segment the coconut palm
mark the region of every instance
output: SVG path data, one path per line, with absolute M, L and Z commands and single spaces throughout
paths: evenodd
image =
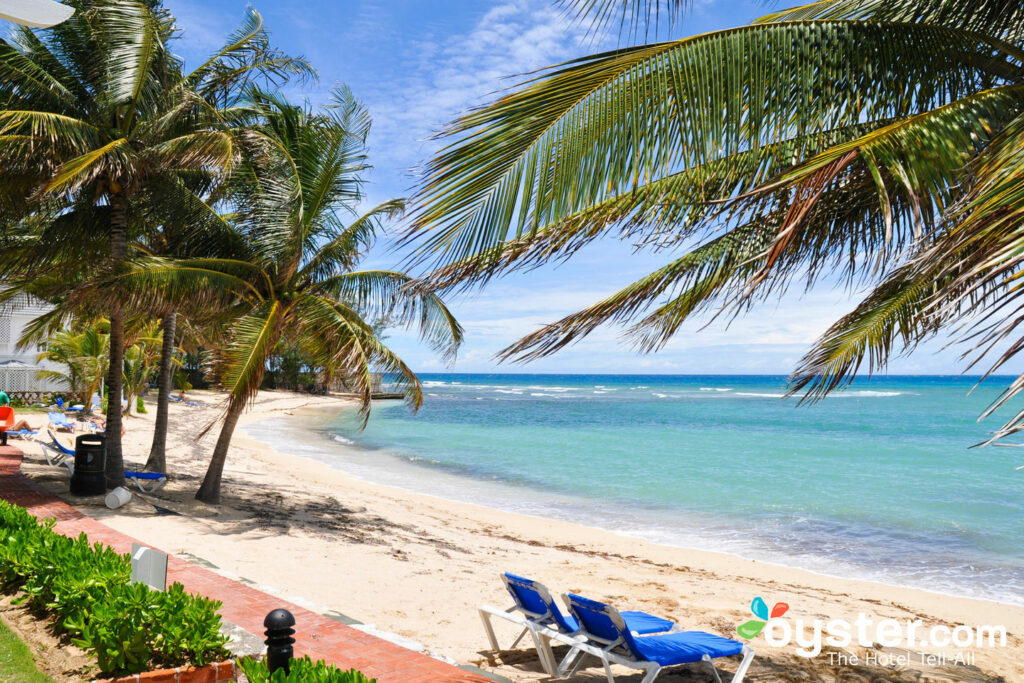
M 109 338 L 106 321 L 83 326 L 76 330 L 61 330 L 48 339 L 44 351 L 38 354 L 37 361 L 46 361 L 63 366 L 64 370 L 43 369 L 37 372 L 38 377 L 64 384 L 73 393 L 85 402 L 88 411 L 91 407 L 89 400 L 92 395 L 98 392 L 107 372 L 109 349 Z
M 219 193 L 225 188 L 213 177 L 193 176 L 185 180 L 189 190 L 184 196 L 188 203 L 178 205 L 178 210 L 168 217 L 163 206 L 180 198 L 176 191 L 146 203 L 157 210 L 145 219 L 150 227 L 140 242 L 139 249 L 150 255 L 180 258 L 209 257 L 229 257 L 242 253 L 241 236 L 223 217 L 211 208 L 219 203 Z M 146 470 L 167 473 L 166 444 L 169 414 L 169 396 L 173 388 L 176 342 L 180 322 L 188 328 L 189 320 L 202 322 L 218 317 L 220 312 L 201 305 L 194 306 L 195 301 L 169 302 L 160 307 L 148 306 L 149 313 L 161 316 L 162 345 L 159 362 L 157 407 L 152 444 L 145 466 Z M 179 321 L 179 315 L 182 311 L 189 316 Z
M 236 317 L 228 326 L 225 343 L 215 352 L 212 366 L 229 400 L 212 459 L 196 498 L 213 504 L 220 500 L 222 474 L 233 432 L 243 411 L 259 390 L 270 355 L 283 343 L 296 345 L 313 365 L 346 375 L 361 397 L 363 416 L 368 416 L 375 370 L 394 379 L 415 409 L 422 401 L 421 387 L 413 371 L 384 344 L 367 320 L 387 318 L 399 324 L 417 326 L 426 342 L 450 358 L 462 340 L 462 330 L 438 296 L 411 288 L 412 278 L 398 271 L 356 269 L 386 220 L 401 214 L 403 201 L 388 201 L 358 216 L 352 211 L 361 199 L 362 174 L 367 168 L 365 140 L 371 122 L 366 112 L 345 88 L 334 91 L 331 104 L 317 112 L 308 105 L 294 106 L 275 95 L 253 94 L 259 118 L 242 138 L 248 164 L 234 175 L 235 191 L 230 197 L 238 230 L 245 236 L 249 251 L 245 258 L 142 259 L 118 278 L 123 288 L 143 298 L 164 297 L 183 301 L 188 295 L 219 296 L 230 294 Z
M 157 369 L 163 345 L 161 323 L 150 322 L 139 331 L 133 342 L 125 351 L 123 375 L 124 396 L 127 401 L 126 415 L 130 414 L 137 398 L 144 393 Z
M 0 275 L 13 284 L 32 281 L 45 273 L 58 274 L 56 294 L 64 294 L 73 284 L 101 272 L 116 272 L 129 255 L 129 244 L 145 226 L 139 218 L 140 207 L 150 200 L 176 194 L 178 199 L 161 205 L 169 215 L 189 203 L 189 186 L 182 180 L 195 173 L 217 176 L 229 169 L 237 154 L 230 131 L 237 94 L 253 80 L 277 81 L 309 71 L 306 65 L 270 49 L 259 15 L 252 10 L 237 32 L 211 58 L 189 73 L 171 50 L 177 35 L 174 19 L 158 0 L 67 0 L 76 11 L 73 18 L 49 30 L 16 29 L 11 39 L 0 40 L 0 167 L 5 181 L 0 196 L 8 237 Z M 110 339 L 107 475 L 114 483 L 124 481 L 120 433 L 125 307 L 114 291 L 106 300 Z
M 418 258 L 437 267 L 427 281 L 436 289 L 476 286 L 504 273 L 566 258 L 598 239 L 619 239 L 665 256 L 665 266 L 596 303 L 534 332 L 501 352 L 504 359 L 530 360 L 555 352 L 608 322 L 628 326 L 624 337 L 642 351 L 658 350 L 696 313 L 718 309 L 732 316 L 754 301 L 782 293 L 796 281 L 807 287 L 823 280 L 876 286 L 853 312 L 836 323 L 808 353 L 793 377 L 792 389 L 815 399 L 850 381 L 863 363 L 877 371 L 893 353 L 909 349 L 938 330 L 955 326 L 979 353 L 1003 345 L 1002 363 L 1024 345 L 1013 303 L 1020 258 L 1024 126 L 1024 4 L 1002 0 L 983 4 L 964 0 L 826 0 L 764 17 L 751 25 L 594 55 L 544 70 L 487 106 L 468 112 L 446 129 L 447 145 L 427 167 L 407 240 L 418 242 Z M 568 5 L 600 22 L 616 21 L 632 30 L 637 20 L 680 13 L 682 0 L 566 0 Z M 1024 427 L 1022 413 L 1001 434 Z M 1021 377 L 1004 398 L 1024 388 Z

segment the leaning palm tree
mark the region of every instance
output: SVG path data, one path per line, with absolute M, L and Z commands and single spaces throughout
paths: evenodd
M 237 93 L 255 79 L 278 81 L 309 71 L 304 62 L 287 58 L 270 48 L 259 15 L 252 10 L 240 29 L 211 58 L 189 73 L 171 50 L 178 32 L 172 17 L 159 0 L 67 0 L 76 11 L 73 18 L 50 30 L 17 29 L 11 39 L 0 40 L 0 169 L 5 181 L 0 193 L 7 243 L 0 264 L 0 276 L 14 284 L 34 282 L 42 273 L 57 274 L 55 295 L 65 295 L 71 286 L 99 273 L 117 272 L 129 255 L 129 245 L 142 225 L 136 214 L 154 187 L 165 196 L 177 190 L 178 199 L 162 205 L 169 215 L 188 202 L 189 188 L 181 179 L 192 173 L 220 175 L 229 170 L 237 155 L 230 130 Z M 107 298 L 110 335 L 107 477 L 115 483 L 124 479 L 120 434 L 125 305 L 116 295 Z
M 336 89 L 331 104 L 321 110 L 292 105 L 277 96 L 255 93 L 253 106 L 259 117 L 242 138 L 248 164 L 234 174 L 235 191 L 230 197 L 238 230 L 245 236 L 249 252 L 234 259 L 210 258 L 172 260 L 142 259 L 119 278 L 121 286 L 139 296 L 183 300 L 190 296 L 228 297 L 218 305 L 235 313 L 222 347 L 216 350 L 213 367 L 228 400 L 219 437 L 197 499 L 210 503 L 219 503 L 223 470 L 233 432 L 245 407 L 257 394 L 271 355 L 283 342 L 297 345 L 312 364 L 346 376 L 360 394 L 364 419 L 369 412 L 375 370 L 395 379 L 414 408 L 422 402 L 421 386 L 412 370 L 383 343 L 367 319 L 388 318 L 397 324 L 418 326 L 424 339 L 445 356 L 452 358 L 462 339 L 462 329 L 437 295 L 416 291 L 411 277 L 396 271 L 356 269 L 386 220 L 402 213 L 403 201 L 388 201 L 358 216 L 352 211 L 361 199 L 362 175 L 367 167 L 365 141 L 371 121 L 363 107 L 346 89 Z M 355 216 L 350 223 L 341 219 L 345 213 Z
M 498 275 L 568 257 L 599 238 L 627 240 L 639 249 L 665 254 L 665 266 L 597 303 L 533 332 L 501 352 L 504 359 L 530 360 L 556 352 L 608 322 L 628 326 L 624 337 L 642 352 L 660 349 L 693 314 L 716 310 L 732 315 L 798 281 L 805 286 L 838 278 L 852 286 L 877 285 L 852 313 L 836 323 L 806 356 L 793 377 L 792 389 L 815 399 L 850 381 L 864 362 L 872 372 L 940 329 L 957 328 L 980 356 L 994 347 L 1005 350 L 997 365 L 1024 347 L 1014 306 L 1020 272 L 1024 109 L 1024 4 L 1002 0 L 982 4 L 965 0 L 825 0 L 762 18 L 751 25 L 594 55 L 544 70 L 490 104 L 465 114 L 444 131 L 448 144 L 427 167 L 407 240 L 417 242 L 420 262 L 435 266 L 426 281 L 434 290 L 477 286 Z M 649 17 L 680 12 L 687 3 L 677 0 L 565 0 L 580 13 L 631 27 Z M 999 435 L 1024 428 L 1021 413 Z M 1003 400 L 1024 388 L 1024 376 L 1009 389 Z

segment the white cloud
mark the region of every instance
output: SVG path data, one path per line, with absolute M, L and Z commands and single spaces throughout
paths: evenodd
M 377 173 L 374 178 L 381 184 L 394 184 L 399 179 L 387 177 L 386 173 L 405 171 L 420 160 L 428 158 L 439 144 L 428 139 L 442 129 L 444 125 L 469 108 L 486 102 L 499 90 L 513 85 L 519 81 L 515 76 L 577 56 L 587 51 L 581 46 L 586 31 L 568 26 L 560 12 L 547 0 L 508 0 L 488 9 L 465 33 L 440 35 L 426 31 L 405 54 L 401 68 L 395 76 L 380 83 L 378 88 L 363 88 L 359 93 L 374 115 L 374 127 L 370 142 Z M 405 175 L 406 184 L 399 188 L 404 190 L 413 180 Z

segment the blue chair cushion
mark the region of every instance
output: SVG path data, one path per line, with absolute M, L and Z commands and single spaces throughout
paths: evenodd
M 147 472 L 125 471 L 125 476 L 128 478 L 133 478 L 145 480 L 158 480 L 164 478 L 163 474 L 152 472 Z
M 699 661 L 706 655 L 714 658 L 741 654 L 743 647 L 742 643 L 716 635 L 698 631 L 685 632 L 634 638 L 634 648 L 644 659 L 668 666 Z
M 642 611 L 624 611 L 620 613 L 624 620 L 628 629 L 633 632 L 641 634 L 650 634 L 663 633 L 671 630 L 674 626 L 674 622 L 670 620 L 661 618 Z
M 640 611 L 625 611 L 621 613 L 628 629 L 633 632 L 640 634 L 658 634 L 670 631 L 675 625 L 673 621 L 665 619 Z M 565 615 L 564 619 L 570 630 L 575 631 L 579 629 L 578 623 L 574 617 Z
M 509 573 L 505 573 L 506 581 L 506 586 L 519 607 L 533 614 L 543 616 L 537 617 L 540 623 L 553 624 L 559 632 L 570 633 L 578 631 L 578 624 L 572 618 L 562 614 L 556 603 L 547 599 L 541 594 L 540 589 L 547 590 L 533 580 Z

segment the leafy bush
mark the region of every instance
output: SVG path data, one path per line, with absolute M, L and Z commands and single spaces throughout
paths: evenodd
M 238 665 L 250 683 L 375 683 L 375 679 L 369 679 L 362 673 L 354 669 L 344 671 L 321 660 L 315 662 L 308 656 L 290 661 L 288 675 L 281 668 L 271 675 L 265 661 L 248 658 L 239 659 Z
M 101 544 L 90 544 L 84 533 L 76 538 L 65 537 L 53 530 L 53 521 L 40 522 L 22 508 L 0 501 L 0 587 L 9 592 L 21 589 L 23 596 L 18 600 L 56 615 L 58 628 L 70 636 L 73 642 L 95 656 L 102 672 L 108 674 L 134 673 L 152 669 L 185 665 L 200 666 L 229 656 L 224 646 L 228 639 L 220 633 L 219 602 L 185 592 L 184 587 L 177 582 L 165 591 L 155 591 L 144 585 L 130 583 L 130 559 Z
M 136 396 L 136 413 L 143 414 L 147 413 L 143 399 L 141 396 Z
M 172 377 L 173 386 L 176 391 L 189 391 L 193 389 L 193 385 L 189 380 L 189 376 L 187 373 L 180 371 L 175 371 Z

